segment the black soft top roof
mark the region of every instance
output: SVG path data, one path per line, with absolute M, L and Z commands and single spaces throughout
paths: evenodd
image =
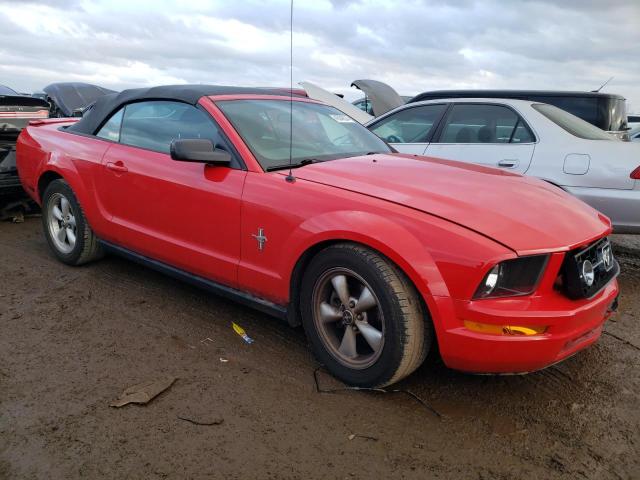
M 601 92 L 567 91 L 535 90 L 440 90 L 423 92 L 417 95 L 406 103 L 411 103 L 435 99 L 456 98 L 502 98 L 532 100 L 536 100 L 536 97 L 567 97 L 610 98 L 624 100 L 623 96 L 616 94 Z
M 67 128 L 67 130 L 85 134 L 93 135 L 109 116 L 126 104 L 146 100 L 171 100 L 196 105 L 200 98 L 205 96 L 242 94 L 261 95 L 289 95 L 289 92 L 283 89 L 269 88 L 256 88 L 225 86 L 203 85 L 169 85 L 125 90 L 119 93 L 106 95 L 98 99 L 90 110 L 85 113 L 81 120 Z M 295 98 L 300 96 L 294 93 Z

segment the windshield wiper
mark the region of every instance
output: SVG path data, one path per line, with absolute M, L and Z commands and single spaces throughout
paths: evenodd
M 284 169 L 294 168 L 298 168 L 307 165 L 319 162 L 320 160 L 312 158 L 308 158 L 301 161 L 297 163 L 285 164 L 270 166 L 265 169 L 267 171 L 274 171 Z

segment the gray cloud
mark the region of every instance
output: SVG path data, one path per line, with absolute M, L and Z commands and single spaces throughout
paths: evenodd
M 355 78 L 374 78 L 388 82 L 404 95 L 427 90 L 463 87 L 593 90 L 611 76 L 616 77 L 604 90 L 624 94 L 634 109 L 640 111 L 640 61 L 635 47 L 640 43 L 640 4 L 635 0 L 606 2 L 570 0 L 560 3 L 549 0 L 488 0 L 381 2 L 370 0 L 331 0 L 326 3 L 296 1 L 294 17 L 294 81 L 308 80 L 347 94 L 351 99 L 360 95 L 348 86 Z M 56 1 L 0 1 L 0 81 L 21 90 L 38 90 L 52 81 L 89 80 L 117 89 L 139 85 L 172 82 L 194 82 L 248 85 L 287 85 L 289 52 L 288 40 L 289 14 L 288 1 L 198 2 L 187 3 L 174 1 L 112 2 Z M 25 17 L 16 13 L 24 7 Z

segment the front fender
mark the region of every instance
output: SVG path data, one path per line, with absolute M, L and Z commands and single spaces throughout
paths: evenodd
M 392 207 L 391 211 L 383 210 L 379 213 L 368 211 L 335 211 L 322 213 L 300 222 L 299 228 L 293 229 L 284 243 L 288 247 L 283 254 L 279 271 L 289 274 L 281 284 L 288 289 L 299 262 L 304 262 L 309 252 L 315 252 L 318 247 L 341 241 L 349 241 L 361 244 L 380 252 L 397 265 L 413 283 L 427 306 L 438 335 L 449 328 L 455 317 L 453 298 L 470 298 L 488 269 L 497 261 L 513 257 L 514 253 L 495 243 L 464 228 L 438 218 L 416 211 Z M 289 289 L 283 297 L 291 300 Z
M 425 297 L 434 296 L 449 296 L 449 291 L 432 257 L 422 241 L 409 229 L 397 222 L 378 214 L 362 211 L 335 211 L 318 215 L 303 222 L 298 229 L 292 232 L 286 244 L 294 247 L 283 257 L 283 271 L 292 272 L 298 260 L 307 251 L 316 245 L 328 242 L 349 241 L 362 244 L 383 254 L 397 265 L 412 281 L 416 287 Z

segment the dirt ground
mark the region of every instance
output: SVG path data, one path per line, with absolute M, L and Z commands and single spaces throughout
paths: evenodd
M 317 394 L 313 374 L 316 364 L 307 348 L 303 332 L 264 315 L 211 295 L 114 256 L 81 268 L 64 267 L 49 255 L 38 218 L 28 218 L 24 224 L 0 223 L 0 438 L 0 479 L 159 478 L 281 479 L 350 478 L 553 479 L 640 479 L 640 301 L 640 250 L 617 249 L 623 267 L 621 309 L 597 344 L 557 366 L 531 375 L 500 377 L 463 375 L 431 361 L 396 387 L 416 394 L 441 414 L 440 418 L 408 395 L 355 392 Z M 179 377 L 173 386 L 146 406 L 130 405 L 117 410 L 108 406 L 126 387 L 168 375 Z M 249 346 L 230 328 L 234 320 L 256 341 Z M 321 385 L 328 388 L 339 386 L 330 376 L 320 374 Z M 220 425 L 194 425 L 178 416 L 206 423 L 223 419 Z

